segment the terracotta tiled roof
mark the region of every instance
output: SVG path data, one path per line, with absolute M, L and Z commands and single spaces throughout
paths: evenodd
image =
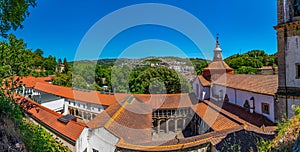
M 202 86 L 206 87 L 210 87 L 211 83 L 211 82 L 206 79 L 201 75 L 199 76 L 198 77 L 199 80 L 202 85 Z
M 193 108 L 194 110 L 200 118 L 206 122 L 214 131 L 219 131 L 228 129 L 240 126 L 241 124 L 229 117 L 225 115 L 216 109 L 215 109 L 212 107 L 203 102 L 197 104 L 197 106 Z
M 244 109 L 236 105 L 231 104 L 226 102 L 210 101 L 205 100 L 204 103 L 215 109 L 221 113 L 234 120 L 239 123 L 244 125 L 244 129 L 250 131 L 254 131 L 258 133 L 269 134 L 274 134 L 275 129 L 277 128 L 276 125 L 266 118 L 261 115 L 257 114 L 252 114 L 248 112 Z
M 133 95 L 136 99 L 142 103 L 146 103 L 146 104 L 154 109 L 175 109 L 179 108 L 190 107 L 198 103 L 198 101 L 194 94 L 190 94 L 184 93 L 186 94 L 139 94 Z
M 255 113 L 251 113 L 242 107 L 233 104 L 228 102 L 224 102 L 222 106 L 222 110 L 223 109 L 237 116 L 243 120 L 244 120 L 249 123 L 258 127 L 267 126 L 274 126 L 274 123 L 273 123 L 268 119 L 262 115 Z
M 223 74 L 219 79 L 214 82 L 214 84 L 225 86 L 231 88 L 252 92 L 263 94 L 271 95 L 275 95 L 276 91 L 277 93 L 278 83 L 278 75 L 259 75 L 239 74 Z
M 21 81 L 23 82 L 21 83 L 26 85 L 24 86 L 28 88 L 33 88 L 37 82 L 43 83 L 47 83 L 52 79 L 49 77 L 42 77 L 36 78 L 32 76 L 26 76 L 28 77 L 23 77 Z
M 62 117 L 63 115 L 56 113 L 56 112 L 42 106 L 28 99 L 26 99 L 22 97 L 16 102 L 19 104 L 36 120 L 40 122 L 42 125 L 46 125 L 44 127 L 52 129 L 56 131 L 74 142 L 78 139 L 81 133 L 86 126 L 84 123 L 78 122 L 71 120 L 66 124 L 63 123 L 58 121 L 58 118 Z
M 157 106 L 151 102 L 151 95 L 133 95 L 120 103 L 113 104 L 93 120 L 88 123 L 89 128 L 95 128 L 104 127 L 120 139 L 116 146 L 122 148 L 129 150 L 148 151 L 164 151 L 179 150 L 179 149 L 192 147 L 206 143 L 217 144 L 228 134 L 238 131 L 243 130 L 257 131 L 263 133 L 262 129 L 245 121 L 238 116 L 229 112 L 210 102 L 206 101 L 194 104 L 188 104 L 188 106 L 192 108 L 200 118 L 204 120 L 214 131 L 205 134 L 181 139 L 177 140 L 175 139 L 167 141 L 151 141 L 152 115 L 152 109 Z M 168 101 L 161 104 L 163 108 L 171 108 L 178 107 L 178 103 L 172 106 L 171 100 L 178 101 L 180 95 L 165 95 L 163 98 L 162 95 L 152 95 L 152 100 L 163 100 Z M 180 96 L 191 97 L 187 94 Z M 194 100 L 190 99 L 186 104 Z M 172 107 L 167 105 L 171 103 Z
M 115 103 L 111 105 L 103 112 L 102 112 L 99 114 L 93 119 L 87 123 L 88 127 L 92 129 L 103 127 L 104 127 L 104 126 L 112 117 L 119 109 L 121 107 L 119 103 Z
M 169 151 L 180 150 L 189 148 L 204 144 L 211 143 L 214 145 L 221 141 L 228 134 L 242 130 L 243 130 L 243 126 L 240 126 L 226 130 L 212 132 L 196 136 L 181 139 L 177 140 L 175 139 L 168 141 L 164 141 L 156 143 L 150 142 L 152 143 L 146 143 L 142 145 L 135 145 L 123 142 L 120 142 L 115 146 L 123 148 L 130 151 L 130 150 L 141 151 Z
M 39 83 L 39 82 L 35 84 L 34 89 L 44 92 L 49 93 L 66 98 L 80 101 L 95 104 L 100 104 L 106 106 L 108 106 L 118 101 L 123 99 L 126 95 L 119 94 L 113 95 L 100 94 L 99 92 L 95 91 L 85 92 L 77 90 L 72 90 L 72 88 L 65 87 L 49 84 L 43 83 Z
M 91 128 L 95 128 L 104 127 L 115 135 L 123 140 L 127 143 L 135 144 L 148 141 L 147 142 L 151 140 L 152 114 L 152 108 L 140 103 L 133 98 L 127 98 L 124 102 L 120 104 L 116 104 L 112 105 L 87 124 Z
M 223 69 L 226 70 L 224 69 L 230 70 L 234 70 L 228 66 L 224 61 L 215 61 L 211 62 L 205 69 L 204 67 L 204 70 L 217 69 Z

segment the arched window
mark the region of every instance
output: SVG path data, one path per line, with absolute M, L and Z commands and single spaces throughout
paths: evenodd
M 250 105 L 248 100 L 246 100 L 244 104 L 244 108 L 248 110 L 250 110 Z
M 225 102 L 229 102 L 229 98 L 227 94 L 225 94 L 224 100 Z

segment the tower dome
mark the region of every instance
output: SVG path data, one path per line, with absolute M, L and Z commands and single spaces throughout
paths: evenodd
M 205 78 L 210 81 L 212 80 L 216 80 L 217 78 L 225 73 L 232 74 L 234 73 L 232 68 L 227 65 L 223 60 L 222 55 L 222 48 L 221 50 L 219 40 L 219 36 L 217 33 L 216 44 L 216 48 L 214 50 L 214 56 L 213 60 L 207 67 L 203 69 L 203 74 L 204 78 Z

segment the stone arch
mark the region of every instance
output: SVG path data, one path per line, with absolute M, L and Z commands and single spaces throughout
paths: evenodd
M 169 119 L 168 121 L 169 131 L 177 132 L 176 131 L 175 120 L 173 119 Z
M 69 109 L 69 113 L 72 115 L 74 115 L 74 110 L 73 109 Z
M 91 120 L 91 114 L 89 113 L 87 113 L 87 120 Z
M 92 117 L 93 120 L 96 116 L 96 114 L 93 114 Z
M 226 95 L 225 93 L 224 102 L 229 102 L 229 98 L 227 93 Z
M 182 131 L 183 129 L 183 120 L 184 119 L 181 118 L 177 119 L 177 129 L 178 131 Z
M 160 131 L 162 132 L 166 132 L 167 131 L 166 127 L 168 126 L 166 125 L 167 123 L 165 119 L 163 119 L 159 121 Z

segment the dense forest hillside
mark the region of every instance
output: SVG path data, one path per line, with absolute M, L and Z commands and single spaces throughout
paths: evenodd
M 277 57 L 278 59 L 277 53 L 270 55 L 266 54 L 263 50 L 253 50 L 243 54 L 236 54 L 229 57 L 224 60 L 229 66 L 235 70 L 234 72 L 237 74 L 256 74 L 258 69 L 264 66 L 277 66 Z

